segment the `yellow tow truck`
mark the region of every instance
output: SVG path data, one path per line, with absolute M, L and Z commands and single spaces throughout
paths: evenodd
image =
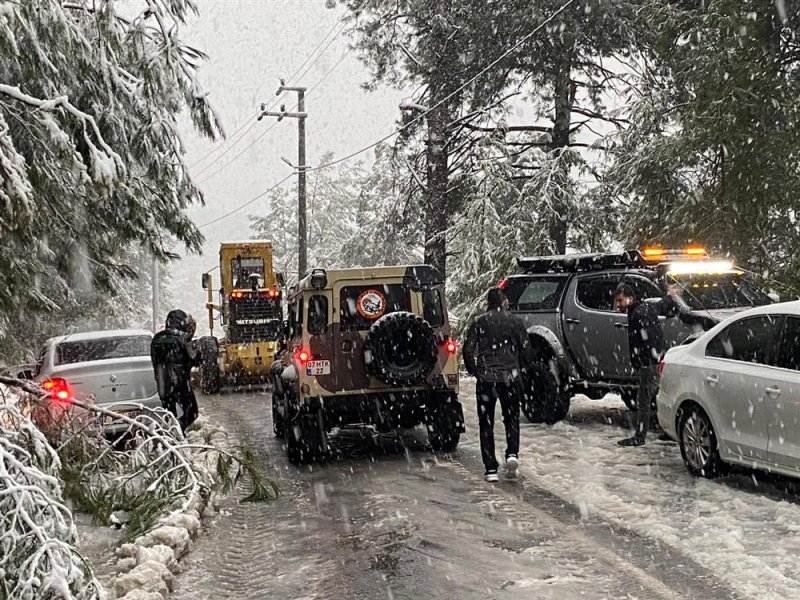
M 212 272 L 203 273 L 202 286 L 208 293 L 207 304 L 210 335 L 199 339 L 203 359 L 200 368 L 201 386 L 204 393 L 216 393 L 224 386 L 268 383 L 269 370 L 277 352 L 277 345 L 282 323 L 282 289 L 285 284 L 283 274 L 273 271 L 272 246 L 270 241 L 254 240 L 239 242 L 226 242 L 221 244 L 219 266 L 221 281 L 219 291 L 219 304 L 214 304 Z M 219 314 L 224 335 L 219 339 L 214 336 L 215 312 Z

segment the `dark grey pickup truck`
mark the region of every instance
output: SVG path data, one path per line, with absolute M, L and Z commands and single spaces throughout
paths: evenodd
M 729 261 L 710 260 L 704 252 L 644 251 L 635 250 L 618 253 L 545 256 L 518 259 L 518 264 L 524 272 L 510 276 L 500 283 L 510 301 L 510 308 L 526 325 L 537 359 L 528 374 L 528 394 L 522 410 L 530 421 L 553 423 L 566 417 L 572 395 L 580 393 L 598 400 L 610 392 L 619 393 L 630 410 L 635 408 L 636 378 L 628 356 L 627 315 L 614 310 L 614 290 L 623 282 L 632 286 L 641 300 L 662 303 L 669 285 L 679 285 L 682 309 L 661 316 L 668 346 L 680 345 L 693 335 L 742 310 L 771 302 L 775 299 L 760 289 Z

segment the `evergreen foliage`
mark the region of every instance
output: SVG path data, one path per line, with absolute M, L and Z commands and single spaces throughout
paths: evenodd
M 0 334 L 16 321 L 44 312 L 90 311 L 98 307 L 84 298 L 96 292 L 95 301 L 108 308 L 116 295 L 127 296 L 123 280 L 137 275 L 131 259 L 142 256 L 144 249 L 163 260 L 174 256 L 170 249 L 176 240 L 194 251 L 199 248 L 203 236 L 181 211 L 192 202 L 202 202 L 202 195 L 189 176 L 176 120 L 179 111 L 187 111 L 199 132 L 213 138 L 221 133 L 220 125 L 194 73 L 205 55 L 180 41 L 180 28 L 197 8 L 192 0 L 140 0 L 126 5 L 124 16 L 114 1 L 0 0 L 0 157 Z

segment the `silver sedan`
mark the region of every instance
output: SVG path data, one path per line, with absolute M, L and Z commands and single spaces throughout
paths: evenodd
M 34 379 L 46 389 L 55 404 L 62 403 L 67 406 L 71 398 L 92 403 L 133 417 L 143 407 L 152 408 L 161 407 L 150 357 L 150 345 L 153 335 L 148 330 L 110 330 L 88 332 L 57 337 L 48 340 L 40 351 L 32 374 Z M 119 427 L 105 419 L 106 429 L 112 433 Z
M 683 459 L 689 470 L 697 476 L 714 477 L 723 473 L 729 464 L 772 471 L 791 476 L 800 476 L 800 302 L 787 302 L 750 309 L 718 325 L 691 343 L 668 350 L 662 365 L 661 385 L 657 400 L 659 421 L 663 429 L 679 443 Z

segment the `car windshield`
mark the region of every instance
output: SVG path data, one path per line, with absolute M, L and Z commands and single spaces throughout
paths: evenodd
M 149 356 L 151 337 L 146 335 L 138 335 L 134 336 L 124 336 L 91 340 L 69 341 L 62 342 L 57 345 L 55 351 L 55 365 L 70 364 L 103 360 L 145 356 Z
M 678 284 L 683 291 L 682 297 L 690 307 L 695 310 L 736 308 L 766 305 L 771 302 L 768 296 L 750 281 L 737 274 L 711 275 L 707 274 L 688 274 L 684 275 L 670 275 L 670 282 Z

